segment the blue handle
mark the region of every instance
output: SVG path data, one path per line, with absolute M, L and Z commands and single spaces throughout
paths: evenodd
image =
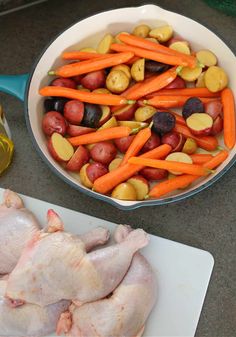
M 23 74 L 21 75 L 0 75 L 0 91 L 10 94 L 16 97 L 22 101 L 24 101 L 24 97 L 27 83 L 29 78 L 29 74 Z

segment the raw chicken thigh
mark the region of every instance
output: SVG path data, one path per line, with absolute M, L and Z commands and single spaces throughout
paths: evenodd
M 30 211 L 25 208 L 21 199 L 17 194 L 7 189 L 4 193 L 4 200 L 2 205 L 0 205 L 0 274 L 6 274 L 12 271 L 17 263 L 22 251 L 26 244 L 32 237 L 40 228 L 40 226 L 35 217 Z
M 94 301 L 103 298 L 112 292 L 122 280 L 130 265 L 134 254 L 137 250 L 147 245 L 148 241 L 148 236 L 143 230 L 139 229 L 133 231 L 121 242 L 111 246 L 87 253 L 86 252 L 85 244 L 80 237 L 63 231 L 60 222 L 60 218 L 52 211 L 48 212 L 49 224 L 47 231 L 38 231 L 34 237 L 26 246 L 17 265 L 9 277 L 6 294 L 11 300 L 16 301 L 15 303 L 23 301 L 36 304 L 43 306 L 58 302 L 62 299 L 72 300 L 78 304 Z M 93 234 L 87 234 L 87 241 L 89 237 L 94 242 Z
M 25 304 L 19 307 L 14 308 L 9 305 L 8 300 L 4 298 L 5 289 L 6 285 L 6 280 L 0 280 L 0 335 L 3 336 L 44 336 L 50 333 L 55 331 L 58 320 L 61 314 L 66 310 L 67 310 L 70 303 L 69 301 L 63 300 L 55 304 L 50 305 L 43 308 L 37 305 L 29 304 Z
M 132 263 L 126 275 L 118 287 L 116 288 L 111 297 L 94 302 L 85 304 L 79 307 L 73 304 L 70 306 L 69 311 L 62 314 L 58 324 L 57 331 L 58 335 L 63 332 L 72 337 L 122 337 L 130 337 L 141 336 L 144 330 L 145 323 L 156 301 L 156 290 L 157 288 L 155 275 L 151 267 L 145 258 L 141 254 L 136 253 L 133 258 Z M 129 233 L 130 229 L 123 226 L 119 226 L 116 232 L 115 237 L 118 241 L 125 240 L 125 236 Z

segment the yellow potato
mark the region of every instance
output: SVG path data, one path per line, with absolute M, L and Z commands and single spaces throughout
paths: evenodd
M 132 129 L 142 129 L 148 126 L 148 123 L 136 121 L 131 121 L 127 120 L 129 121 L 118 121 L 118 125 L 121 126 L 126 126 L 131 128 Z
M 83 185 L 89 188 L 92 188 L 93 184 L 89 179 L 86 172 L 87 168 L 90 164 L 88 163 L 84 165 L 83 165 L 79 173 L 80 179 L 80 180 L 82 184 Z
M 110 162 L 109 167 L 108 166 L 109 172 L 110 172 L 114 170 L 119 166 L 122 161 L 122 158 L 118 157 L 116 158 Z
M 116 186 L 114 190 L 112 192 L 111 196 L 114 198 L 122 200 L 136 200 L 137 198 L 136 190 L 135 189 L 132 184 L 125 182 L 127 183 L 122 183 Z
M 104 88 L 97 88 L 99 89 L 94 89 L 93 92 L 96 93 L 107 94 L 111 94 L 111 93 L 108 89 Z
M 217 64 L 217 59 L 214 53 L 209 50 L 201 50 L 196 53 L 196 57 L 199 62 L 205 66 L 209 67 Z
M 77 88 L 78 90 L 86 92 L 90 92 L 90 90 L 86 88 L 85 88 L 81 85 L 80 84 Z
M 106 34 L 103 38 L 99 43 L 97 48 L 97 52 L 101 54 L 105 54 L 110 52 L 110 47 L 111 45 L 114 41 L 114 37 L 110 34 Z
M 188 154 L 181 152 L 174 152 L 170 154 L 165 158 L 165 160 L 170 161 L 174 161 L 179 162 L 192 164 L 192 159 Z M 170 173 L 176 175 L 181 175 L 182 173 L 177 171 L 173 171 L 169 170 Z
M 136 26 L 133 31 L 132 34 L 136 36 L 143 37 L 141 38 L 146 38 L 148 35 L 150 31 L 151 30 L 149 26 L 144 24 L 142 24 L 137 26 Z
M 205 80 L 205 84 L 209 91 L 213 92 L 217 92 L 225 88 L 228 84 L 228 77 L 224 70 L 220 67 L 216 66 L 211 66 L 206 70 L 204 80 Z
M 172 43 L 169 47 L 169 48 L 185 54 L 189 55 L 191 54 L 189 46 L 187 42 L 185 41 L 179 41 Z
M 185 81 L 190 82 L 197 80 L 199 76 L 200 76 L 202 72 L 202 68 L 200 67 L 191 68 L 189 67 L 183 67 L 181 71 L 179 72 L 179 76 L 185 80 Z
M 112 70 L 108 75 L 106 79 L 106 86 L 112 93 L 116 93 L 118 94 L 122 92 L 128 88 L 129 84 L 129 79 L 128 77 L 123 71 L 119 70 Z
M 111 71 L 116 70 L 120 70 L 124 72 L 130 80 L 131 78 L 131 74 L 130 67 L 128 65 L 124 64 L 122 64 L 112 67 Z
M 144 59 L 140 59 L 133 63 L 132 67 L 131 68 L 131 74 L 133 79 L 138 82 L 138 81 L 142 81 L 144 80 L 145 66 L 145 59 L 143 58 Z
M 149 32 L 149 36 L 152 37 L 156 38 L 159 42 L 165 42 L 169 40 L 173 35 L 173 31 L 172 27 L 168 25 L 163 25 L 165 26 L 161 26 L 154 29 Z
M 141 176 L 135 176 L 127 180 L 127 183 L 130 183 L 135 188 L 137 197 L 137 200 L 144 200 L 145 198 L 148 194 L 149 190 L 149 186 L 146 180 Z
M 115 43 L 122 44 L 124 43 L 121 41 L 120 42 L 119 35 L 120 34 L 125 34 L 129 35 L 129 33 L 124 31 L 120 32 L 116 35 L 114 39 Z
M 134 116 L 136 121 L 143 122 L 147 120 L 152 117 L 157 110 L 157 109 L 151 106 L 145 105 L 147 106 L 139 107 L 135 112 L 135 116 Z
M 146 40 L 159 44 L 158 40 L 154 38 L 150 37 L 149 37 L 147 38 L 146 39 Z
M 204 78 L 205 76 L 205 72 L 202 72 L 198 78 L 195 85 L 197 86 L 195 87 L 202 88 L 206 87 Z
M 115 117 L 111 117 L 108 121 L 101 126 L 98 130 L 100 130 L 108 128 L 115 127 L 118 125 L 117 122 L 116 118 Z
M 79 50 L 82 52 L 86 52 L 95 53 L 97 52 L 96 49 L 90 47 L 86 47 Z

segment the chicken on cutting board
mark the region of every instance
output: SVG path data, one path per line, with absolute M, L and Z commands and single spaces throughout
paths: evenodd
M 148 236 L 143 230 L 139 229 L 132 231 L 122 242 L 88 253 L 86 251 L 84 242 L 77 236 L 63 231 L 61 226 L 59 217 L 51 210 L 48 214 L 49 225 L 46 231 L 38 231 L 34 237 L 27 245 L 23 252 L 17 265 L 10 275 L 8 281 L 6 295 L 10 299 L 17 304 L 23 301 L 36 304 L 43 306 L 58 302 L 62 299 L 72 300 L 78 304 L 94 301 L 103 298 L 112 292 L 122 280 L 130 265 L 135 252 L 146 245 L 149 241 Z M 93 235 L 87 234 L 87 239 L 90 237 L 93 241 Z
M 26 246 L 27 241 L 29 241 L 32 237 L 40 228 L 39 224 L 33 213 L 25 208 L 23 202 L 19 196 L 15 193 L 9 190 L 5 190 L 3 198 L 3 203 L 0 207 L 0 274 L 6 274 L 12 271 L 14 267 L 15 267 L 24 247 Z
M 133 337 L 142 336 L 145 327 L 145 323 L 156 301 L 157 284 L 155 275 L 150 265 L 144 257 L 140 254 L 136 253 L 133 258 L 132 263 L 126 275 L 118 287 L 116 288 L 111 297 L 90 303 L 84 304 L 78 307 L 72 303 L 68 311 L 62 314 L 57 327 L 57 334 L 66 333 L 67 336 L 74 337 Z M 123 226 L 119 226 L 116 231 L 115 236 L 117 241 L 125 240 L 130 231 L 129 227 Z
M 4 296 L 7 280 L 0 280 L 0 336 L 15 336 L 19 337 L 34 336 L 44 336 L 51 333 L 55 331 L 58 320 L 60 316 L 64 311 L 68 309 L 70 302 L 71 301 L 63 300 L 55 304 L 50 305 L 45 307 L 41 307 L 37 305 L 29 304 L 25 304 L 19 307 L 14 308 L 9 305 L 8 300 L 4 298 Z

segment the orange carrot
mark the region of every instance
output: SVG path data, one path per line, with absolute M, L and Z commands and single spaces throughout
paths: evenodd
M 129 34 L 121 34 L 123 33 L 119 34 L 119 39 L 126 44 L 141 48 L 150 50 L 169 55 L 176 56 L 186 61 L 190 67 L 194 67 L 197 65 L 197 61 L 195 57 L 193 56 L 184 54 L 170 48 L 145 39 L 141 37 L 139 37 Z
M 91 92 L 87 92 L 80 90 L 63 87 L 49 86 L 40 89 L 39 92 L 40 95 L 45 96 L 65 97 L 67 98 L 81 100 L 79 101 L 90 103 L 108 105 L 114 105 L 133 104 L 134 102 L 135 101 L 128 100 L 122 96 L 110 94 L 103 94 Z
M 126 164 L 106 174 L 95 180 L 93 187 L 95 191 L 100 193 L 105 194 L 113 189 L 114 187 L 130 178 L 144 167 L 143 165 L 134 165 L 127 163 Z M 163 144 L 150 151 L 147 152 L 140 156 L 140 158 L 151 158 L 156 159 L 165 157 L 171 152 L 172 148 L 172 147 L 167 144 Z
M 173 55 L 169 55 L 158 52 L 131 46 L 130 45 L 118 44 L 111 44 L 111 49 L 118 52 L 130 52 L 134 53 L 134 55 L 144 58 L 167 64 L 172 65 L 188 66 L 188 62 L 181 58 L 181 57 Z
M 157 91 L 154 92 L 147 97 L 148 99 L 159 95 L 178 96 L 182 96 L 201 97 L 207 97 L 212 98 L 221 96 L 218 94 L 220 93 L 215 93 L 211 92 L 206 88 L 201 88 L 193 87 L 195 88 L 191 88 L 171 89 L 164 89 Z
M 125 64 L 130 65 L 131 65 L 135 62 L 141 58 L 137 56 L 132 57 L 129 61 L 128 59 L 127 63 L 126 61 Z
M 209 154 L 193 154 L 189 156 L 191 157 L 194 164 L 198 164 L 201 165 L 207 162 L 213 158 L 213 155 Z
M 147 100 L 142 101 L 146 104 L 151 105 L 155 107 L 162 108 L 162 107 L 167 108 L 171 108 L 182 107 L 189 98 L 193 96 L 175 96 L 161 95 L 157 95 Z M 217 100 L 214 98 L 209 98 L 199 97 L 203 103 L 207 103 L 213 100 Z M 173 89 L 168 89 L 171 90 Z
M 182 134 L 182 135 L 186 137 L 192 138 L 197 141 L 198 146 L 208 151 L 213 151 L 217 148 L 218 144 L 218 141 L 216 137 L 212 136 L 206 136 L 198 137 L 192 134 L 188 127 L 180 124 L 176 123 L 174 130 L 175 131 Z
M 54 71 L 49 71 L 48 75 L 56 75 L 64 77 L 68 77 L 75 76 L 98 70 L 124 63 L 133 57 L 135 55 L 131 52 L 123 52 L 125 53 L 120 53 L 112 54 L 108 57 L 97 58 L 83 61 L 65 65 L 59 68 Z
M 188 185 L 199 178 L 199 176 L 193 175 L 189 175 L 185 174 L 185 175 L 178 176 L 168 180 L 166 180 L 155 185 L 150 191 L 148 197 L 154 198 L 158 198 L 164 195 L 177 189 L 186 187 L 186 185 Z M 210 170 L 214 169 L 222 163 L 228 156 L 228 152 L 224 150 L 220 152 L 210 160 L 202 166 Z
M 151 130 L 148 126 L 147 128 L 143 129 L 137 133 L 134 139 L 127 150 L 124 156 L 122 161 L 119 166 L 123 166 L 124 165 L 128 162 L 128 159 L 137 154 L 141 149 L 146 142 L 147 142 L 151 135 Z
M 64 52 L 62 55 L 62 59 L 67 60 L 86 60 L 102 58 L 108 58 L 112 55 L 115 55 L 113 54 L 102 54 L 89 52 L 77 51 L 72 51 L 68 52 Z
M 116 127 L 108 128 L 96 131 L 91 133 L 73 137 L 67 139 L 73 146 L 77 146 L 85 144 L 90 144 L 98 142 L 103 141 L 124 137 L 126 137 L 130 134 L 131 130 L 129 127 L 123 126 L 118 126 Z
M 134 164 L 141 165 L 141 164 L 146 166 L 151 167 L 169 170 L 169 171 L 173 170 L 178 172 L 192 174 L 201 176 L 206 175 L 210 172 L 205 168 L 199 165 L 180 162 L 174 161 L 161 160 L 151 159 L 145 159 L 137 157 L 133 157 L 128 160 L 129 163 Z
M 234 148 L 236 134 L 235 125 L 236 121 L 235 120 L 235 112 L 236 114 L 235 107 L 234 98 L 232 90 L 230 88 L 226 88 L 222 91 L 221 96 L 223 106 L 224 124 L 224 142 L 226 146 L 230 149 Z

